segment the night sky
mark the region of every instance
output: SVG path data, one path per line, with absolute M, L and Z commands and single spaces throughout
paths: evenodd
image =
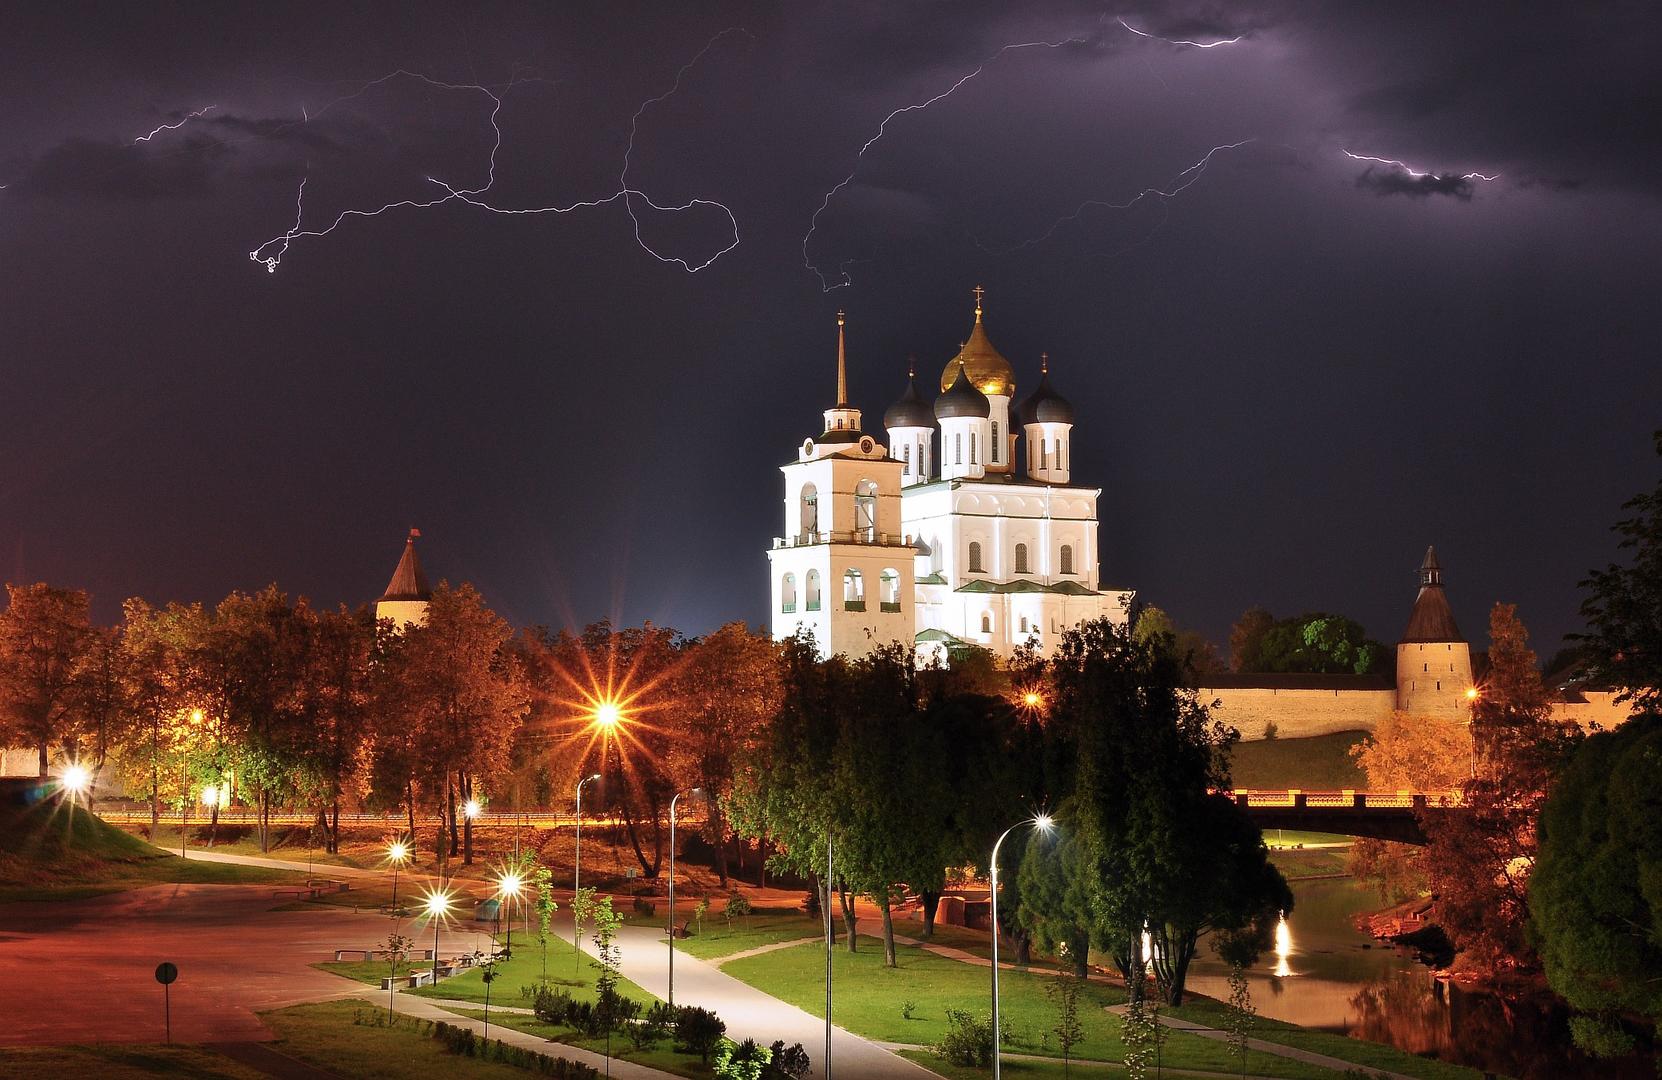
M 780 473 L 834 396 L 835 310 L 848 309 L 851 393 L 875 432 L 914 352 L 927 382 L 969 332 L 974 284 L 987 286 L 987 328 L 1027 393 L 1048 350 L 1055 386 L 1076 405 L 1074 482 L 1102 486 L 1102 574 L 1219 640 L 1247 605 L 1347 612 L 1388 642 L 1402 631 L 1425 544 L 1437 544 L 1461 626 L 1479 642 L 1490 602 L 1516 601 L 1544 656 L 1575 626 L 1581 576 L 1611 558 L 1619 503 L 1655 482 L 1662 210 L 1660 16 L 1652 5 L 1211 5 L 1201 8 L 935 4 L 791 5 L 390 6 L 353 12 L 243 5 L 9 5 L 0 30 L 0 577 L 86 587 L 106 620 L 126 596 L 210 601 L 273 581 L 322 605 L 377 597 L 413 524 L 432 577 L 473 581 L 515 623 L 655 620 L 694 633 L 767 614 L 766 546 L 782 525 Z M 329 236 L 294 238 L 272 274 L 248 254 L 292 227 L 303 179 L 302 229 L 325 230 L 345 210 L 480 193 L 343 221 Z M 568 213 L 492 213 L 609 199 Z M 616 197 L 636 110 L 626 201 Z

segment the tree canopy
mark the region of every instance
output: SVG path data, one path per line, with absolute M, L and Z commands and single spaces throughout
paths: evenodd
M 1589 629 L 1575 638 L 1581 645 L 1592 676 L 1618 688 L 1639 706 L 1654 711 L 1662 707 L 1662 479 L 1653 491 L 1637 495 L 1622 506 L 1627 515 L 1612 527 L 1619 537 L 1618 548 L 1630 556 L 1627 565 L 1611 563 L 1605 569 L 1592 571 L 1582 585 L 1588 592 L 1580 609 Z M 1654 434 L 1657 455 L 1662 455 L 1662 429 Z
M 1386 646 L 1367 637 L 1364 628 L 1356 621 L 1340 615 L 1317 611 L 1275 621 L 1263 608 L 1251 608 L 1241 616 L 1231 631 L 1231 666 L 1237 672 L 1256 673 L 1378 674 L 1387 670 L 1392 654 Z

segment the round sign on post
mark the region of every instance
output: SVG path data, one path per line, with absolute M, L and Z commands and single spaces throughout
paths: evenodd
M 155 968 L 155 980 L 164 986 L 164 1029 L 166 1042 L 171 1045 L 170 984 L 177 979 L 178 971 L 177 966 L 170 962 L 162 962 Z

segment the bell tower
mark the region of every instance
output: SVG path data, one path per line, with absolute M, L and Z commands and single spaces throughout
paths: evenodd
M 421 535 L 419 529 L 411 528 L 403 551 L 387 588 L 376 604 L 376 619 L 391 619 L 399 629 L 412 625 L 426 625 L 428 606 L 432 594 L 415 549 L 415 542 Z

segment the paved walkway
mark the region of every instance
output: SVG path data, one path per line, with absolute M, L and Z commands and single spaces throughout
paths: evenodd
M 715 964 L 677 952 L 675 960 L 675 982 L 681 1003 L 696 1003 L 718 1014 L 726 1024 L 729 1038 L 752 1038 L 764 1046 L 776 1040 L 802 1044 L 812 1061 L 809 1077 L 824 1077 L 824 1020 L 721 972 Z M 834 1075 L 872 1080 L 938 1080 L 936 1074 L 840 1027 L 833 1027 L 832 1062 Z M 625 925 L 618 935 L 622 975 L 660 998 L 668 998 L 668 947 L 660 929 Z M 594 951 L 590 936 L 585 934 L 584 949 L 592 955 Z
M 778 942 L 743 950 L 706 961 L 719 968 L 734 961 L 809 944 L 817 944 L 824 940 L 822 936 L 814 936 Z M 678 957 L 686 954 L 678 951 Z

